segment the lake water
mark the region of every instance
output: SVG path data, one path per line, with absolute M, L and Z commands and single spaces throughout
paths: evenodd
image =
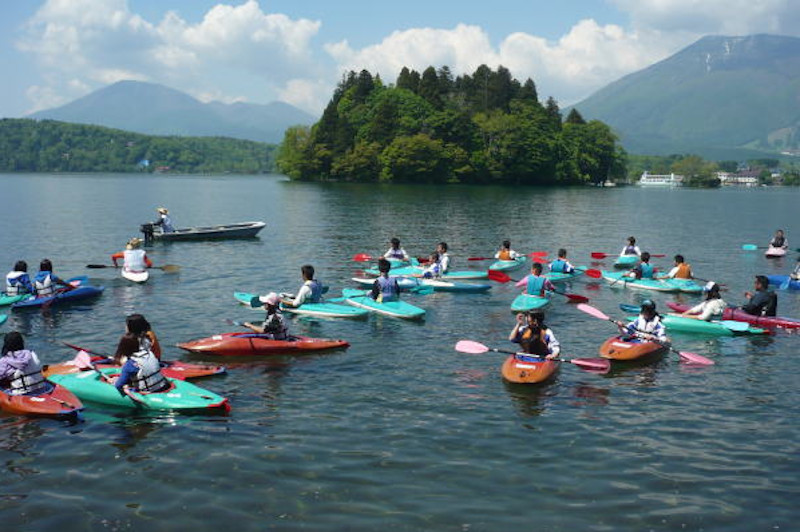
M 424 324 L 373 316 L 363 322 L 290 319 L 292 333 L 348 339 L 351 348 L 322 355 L 232 362 L 228 374 L 197 383 L 229 398 L 233 410 L 226 416 L 150 416 L 90 406 L 79 423 L 0 417 L 0 461 L 4 464 L 0 516 L 7 530 L 164 530 L 168 529 L 305 530 L 742 530 L 793 529 L 800 514 L 800 425 L 797 414 L 800 337 L 783 332 L 767 338 L 672 335 L 676 347 L 714 358 L 716 366 L 688 369 L 673 354 L 654 365 L 624 369 L 599 377 L 567 364 L 554 382 L 539 388 L 507 385 L 499 375 L 502 354 L 464 355 L 452 348 L 462 338 L 507 349 L 514 286 L 496 284 L 488 294 L 408 295 L 407 300 L 429 310 Z M 631 233 L 652 253 L 683 253 L 698 275 L 727 284 L 726 301 L 740 304 L 756 273 L 784 273 L 794 265 L 794 256 L 768 262 L 759 252 L 741 252 L 742 243 L 766 244 L 776 228 L 786 228 L 791 247 L 800 247 L 799 189 L 718 190 L 552 189 L 301 184 L 278 177 L 94 175 L 2 175 L 0 262 L 7 270 L 22 257 L 35 272 L 40 258 L 49 257 L 62 277 L 87 274 L 107 290 L 93 303 L 41 311 L 13 312 L 0 332 L 18 329 L 46 364 L 74 357 L 62 341 L 113 352 L 127 313 L 143 312 L 153 325 L 169 358 L 202 361 L 175 348 L 175 343 L 233 329 L 223 319 L 255 320 L 263 315 L 235 304 L 232 291 L 295 291 L 300 284 L 300 265 L 310 262 L 335 295 L 361 265 L 348 259 L 357 253 L 382 253 L 395 235 L 413 255 L 428 254 L 438 240 L 448 241 L 457 270 L 478 265 L 465 257 L 489 255 L 507 237 L 518 251 L 554 251 L 566 246 L 574 263 L 589 265 L 591 251 L 617 253 Z M 148 285 L 134 287 L 118 278 L 114 270 L 86 270 L 85 264 L 107 262 L 163 204 L 181 227 L 264 219 L 268 225 L 256 240 L 158 244 L 147 251 L 156 264 L 180 264 L 180 274 L 154 272 Z M 590 358 L 615 329 L 553 296 L 547 318 L 567 354 Z M 618 303 L 639 303 L 643 295 L 581 278 L 569 287 L 609 314 L 622 317 Z M 800 292 L 780 292 L 779 315 L 799 316 Z M 655 295 L 660 309 L 673 296 Z

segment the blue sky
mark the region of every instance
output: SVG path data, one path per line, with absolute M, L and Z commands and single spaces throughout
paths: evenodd
M 705 35 L 800 34 L 800 2 L 793 0 L 567 0 L 560 2 L 532 0 L 507 0 L 484 2 L 406 0 L 402 2 L 350 0 L 346 2 L 269 0 L 1 0 L 0 5 L 0 65 L 5 73 L 0 89 L 0 117 L 18 117 L 34 111 L 61 105 L 118 80 L 131 79 L 160 83 L 188 93 L 202 100 L 266 102 L 281 100 L 318 114 L 344 71 L 366 68 L 391 83 L 403 65 L 418 69 L 447 64 L 455 74 L 472 72 L 479 64 L 505 65 L 517 79 L 534 78 L 541 97 L 554 96 L 563 106 L 579 101 L 613 80 L 665 58 Z

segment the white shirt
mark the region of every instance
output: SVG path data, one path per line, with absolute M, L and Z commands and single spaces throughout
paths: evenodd
M 131 250 L 125 250 L 123 254 L 124 256 L 124 262 L 123 269 L 130 272 L 144 272 L 147 268 L 144 259 L 145 255 L 145 251 L 141 249 L 133 249 Z
M 704 301 L 688 310 L 687 312 L 691 314 L 697 314 L 699 319 L 710 321 L 713 317 L 721 318 L 727 305 L 721 298 L 717 299 L 712 299 Z
M 442 253 L 439 258 L 440 272 L 443 275 L 447 273 L 449 269 L 449 265 L 450 259 L 449 255 L 446 253 Z

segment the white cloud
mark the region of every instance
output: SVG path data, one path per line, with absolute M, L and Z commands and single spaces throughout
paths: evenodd
M 330 99 L 332 94 L 333 84 L 326 79 L 317 79 L 313 80 L 305 79 L 294 79 L 289 81 L 279 93 L 279 99 L 294 106 L 317 113 L 325 106 Z

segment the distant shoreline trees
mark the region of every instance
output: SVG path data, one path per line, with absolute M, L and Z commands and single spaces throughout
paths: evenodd
M 394 85 L 385 86 L 380 77 L 364 70 L 357 74 L 351 71 L 343 77 L 318 122 L 311 127 L 295 127 L 288 129 L 276 157 L 278 168 L 292 179 L 309 181 L 328 180 L 363 182 L 522 184 L 531 185 L 599 183 L 625 175 L 626 155 L 610 127 L 598 120 L 586 121 L 573 109 L 564 121 L 557 103 L 552 97 L 540 104 L 534 82 L 530 78 L 521 84 L 501 65 L 496 71 L 482 64 L 473 74 L 454 77 L 447 66 L 426 68 L 422 73 L 403 67 Z

